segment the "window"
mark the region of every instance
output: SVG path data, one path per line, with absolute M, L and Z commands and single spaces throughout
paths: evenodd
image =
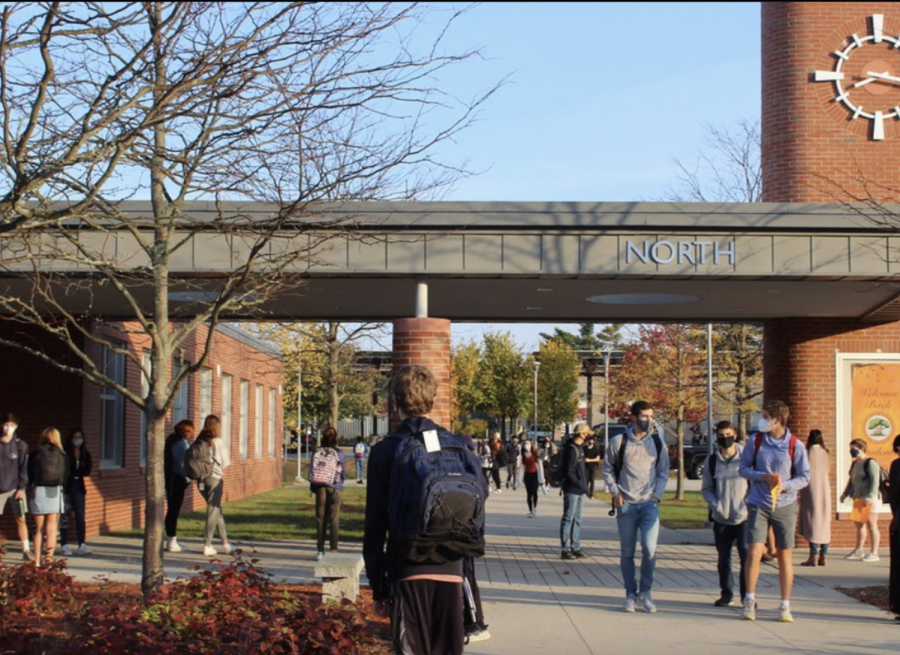
M 213 398 L 212 368 L 203 367 L 200 371 L 199 405 L 198 428 L 200 427 L 207 416 L 212 414 Z
M 249 382 L 243 379 L 240 383 L 239 427 L 239 443 L 240 457 L 245 460 L 248 456 L 248 415 L 249 393 Z
M 100 394 L 101 410 L 100 422 L 101 444 L 100 462 L 101 467 L 110 468 L 122 467 L 124 462 L 124 398 L 118 390 L 107 387 L 103 387 Z M 103 346 L 101 353 L 101 364 L 102 372 L 110 379 L 123 386 L 125 378 L 125 359 L 123 353 L 114 351 L 112 347 L 124 350 L 126 344 L 119 342 L 113 342 L 111 347 Z
M 188 377 L 180 387 L 174 401 L 172 408 L 172 421 L 173 425 L 188 418 L 189 410 L 189 401 L 190 377 Z M 189 363 L 183 361 L 179 363 L 174 362 L 172 367 L 173 373 L 173 379 L 180 372 L 181 368 L 189 366 Z
M 263 454 L 263 415 L 264 389 L 262 385 L 257 384 L 255 388 L 255 456 L 260 459 Z
M 221 384 L 222 402 L 222 406 L 220 418 L 220 436 L 223 442 L 224 449 L 230 460 L 231 448 L 232 399 L 232 376 L 227 374 L 223 374 Z
M 144 350 L 142 354 L 142 363 L 143 369 L 141 373 L 141 390 L 142 398 L 147 398 L 149 391 L 149 379 L 148 375 L 152 370 L 152 351 Z M 148 425 L 146 411 L 142 410 L 141 415 L 140 454 L 140 467 L 146 467 L 147 447 L 147 429 Z
M 276 415 L 275 404 L 275 390 L 270 388 L 269 393 L 268 420 L 268 450 L 269 456 L 274 457 L 275 455 L 275 419 Z

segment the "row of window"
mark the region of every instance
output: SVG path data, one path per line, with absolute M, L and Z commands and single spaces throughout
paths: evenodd
M 124 416 L 125 404 L 123 395 L 115 389 L 103 388 L 100 394 L 101 408 L 100 419 L 100 465 L 107 468 L 123 467 L 124 463 Z M 264 418 L 266 423 L 267 451 L 269 458 L 275 455 L 276 389 L 268 388 L 268 412 L 263 411 L 266 390 L 263 384 L 255 384 L 254 453 L 255 458 L 263 458 Z M 231 454 L 233 376 L 222 373 L 221 378 L 221 410 L 219 414 L 222 439 L 230 458 Z M 250 381 L 240 380 L 238 426 L 240 458 L 245 459 L 249 457 L 249 405 Z M 198 414 L 192 419 L 199 430 L 205 416 L 213 413 L 213 373 L 211 368 L 202 368 L 199 372 Z M 124 342 L 115 348 L 102 347 L 102 370 L 111 379 L 125 386 L 125 358 L 123 353 L 115 350 L 126 348 Z M 172 408 L 172 424 L 189 418 L 190 387 L 194 379 L 189 377 L 181 387 Z M 141 414 L 141 466 L 146 463 L 147 444 L 146 437 L 146 415 Z M 151 365 L 151 353 L 147 350 L 143 354 L 143 365 L 145 370 L 149 370 Z M 142 394 L 145 398 L 149 389 L 149 381 L 142 375 Z M 172 366 L 175 371 L 186 363 L 182 362 Z

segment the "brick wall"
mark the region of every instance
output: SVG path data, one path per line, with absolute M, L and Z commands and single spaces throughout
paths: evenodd
M 393 372 L 406 365 L 420 365 L 428 367 L 436 377 L 438 385 L 437 395 L 431 417 L 435 422 L 449 428 L 450 424 L 450 354 L 451 350 L 450 321 L 445 319 L 431 318 L 409 318 L 395 320 L 393 326 Z
M 134 405 L 125 402 L 123 466 L 101 465 L 100 424 L 100 389 L 74 375 L 64 378 L 48 365 L 46 374 L 32 362 L 25 380 L 13 385 L 7 379 L 4 397 L 13 409 L 22 415 L 23 426 L 57 422 L 63 430 L 79 424 L 84 430 L 87 446 L 94 458 L 94 471 L 87 483 L 87 537 L 115 530 L 142 527 L 145 502 L 144 469 L 141 462 L 141 413 Z M 225 501 L 238 499 L 280 486 L 282 477 L 282 366 L 277 358 L 229 335 L 217 331 L 206 364 L 212 371 L 212 412 L 222 415 L 222 375 L 232 374 L 232 426 L 230 439 L 232 464 L 225 472 Z M 240 384 L 243 379 L 249 382 L 248 407 L 248 446 L 246 459 L 239 455 L 239 428 Z M 121 331 L 106 329 L 110 334 L 127 343 L 137 358 L 149 343 L 129 332 L 137 327 L 126 323 Z M 200 389 L 198 375 L 189 381 L 188 416 L 199 428 L 204 418 L 199 415 Z M 263 384 L 263 457 L 256 457 L 256 384 Z M 184 361 L 197 361 L 207 333 L 206 326 L 200 328 L 184 346 Z M 141 388 L 141 373 L 133 361 L 126 361 L 125 372 L 128 387 L 138 393 Z M 270 389 L 275 391 L 274 456 L 269 456 L 268 427 Z M 186 496 L 183 512 L 205 507 L 203 500 L 193 485 Z M 54 404 L 48 406 L 46 393 L 48 380 L 52 380 Z M 13 526 L 1 523 L 0 531 L 7 536 L 14 536 Z M 99 348 L 88 347 L 92 357 L 99 357 Z M 43 413 L 30 409 L 43 403 Z M 34 387 L 42 387 L 44 392 L 30 391 Z M 169 419 L 167 433 L 172 427 Z
M 851 119 L 847 106 L 835 101 L 835 83 L 811 81 L 811 73 L 816 70 L 833 71 L 836 59 L 832 53 L 843 48 L 851 34 L 866 36 L 872 32 L 867 18 L 874 14 L 884 14 L 884 33 L 895 38 L 900 32 L 900 5 L 886 2 L 763 2 L 761 6 L 762 41 L 762 174 L 763 200 L 769 202 L 831 202 L 848 199 L 838 184 L 853 194 L 864 193 L 862 179 L 868 180 L 872 192 L 878 195 L 877 183 L 896 190 L 900 181 L 900 157 L 896 157 L 896 144 L 900 136 L 900 120 L 885 119 L 885 140 L 870 140 L 871 121 L 863 118 Z M 900 51 L 889 49 L 890 43 L 879 49 L 855 50 L 845 68 L 849 73 L 851 68 L 874 59 L 884 59 L 895 76 L 900 74 Z M 900 89 L 868 85 L 854 91 L 870 108 L 900 105 Z M 883 95 L 876 97 L 872 92 L 877 91 Z
M 837 398 L 835 354 L 839 352 L 856 353 L 900 353 L 900 323 L 865 326 L 852 319 L 813 319 L 798 318 L 770 321 L 765 325 L 764 366 L 765 399 L 783 399 L 791 408 L 790 426 L 793 433 L 805 441 L 810 429 L 816 428 L 821 430 L 831 454 L 831 478 L 833 487 L 842 489 L 847 480 L 847 470 L 837 471 L 835 453 L 837 448 L 848 449 L 849 438 L 839 445 L 836 441 L 837 426 Z M 832 526 L 834 547 L 853 546 L 856 530 L 847 513 L 836 514 Z M 885 546 L 889 513 L 880 521 Z

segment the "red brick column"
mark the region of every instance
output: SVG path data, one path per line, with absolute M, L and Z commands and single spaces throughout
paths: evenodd
M 430 318 L 409 318 L 395 320 L 393 326 L 393 372 L 406 365 L 421 365 L 430 369 L 436 377 L 438 385 L 437 395 L 431 417 L 438 424 L 450 428 L 450 387 L 451 323 L 448 319 Z
M 810 429 L 816 428 L 821 430 L 830 453 L 832 489 L 843 488 L 847 478 L 847 470 L 836 471 L 836 405 L 838 391 L 836 387 L 836 353 L 900 353 L 900 323 L 865 325 L 853 319 L 821 319 L 791 318 L 766 322 L 764 336 L 764 387 L 766 400 L 782 400 L 789 405 L 791 412 L 789 424 L 792 432 L 805 443 Z M 855 539 L 855 529 L 847 514 L 836 514 L 832 524 L 832 545 L 836 547 L 853 547 Z M 890 518 L 889 513 L 883 515 L 879 523 L 882 533 L 882 551 L 887 547 L 886 537 Z

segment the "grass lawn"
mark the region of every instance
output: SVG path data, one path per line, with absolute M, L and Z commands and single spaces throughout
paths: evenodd
M 287 539 L 292 540 L 315 539 L 315 500 L 307 488 L 292 488 L 287 486 L 243 499 L 224 503 L 223 510 L 229 538 L 239 540 Z M 364 522 L 365 488 L 352 484 L 345 487 L 342 496 L 343 505 L 340 524 L 340 539 L 350 541 L 362 541 Z M 200 511 L 182 513 L 178 523 L 178 537 L 191 538 L 203 538 L 205 523 L 205 507 Z M 113 532 L 113 536 L 143 536 L 143 529 Z
M 681 501 L 675 500 L 675 492 L 665 492 L 664 501 L 660 506 L 660 521 L 663 526 L 672 529 L 704 528 L 708 515 L 707 505 L 700 492 L 696 491 L 685 491 L 685 500 Z M 602 491 L 595 491 L 595 498 L 599 499 L 601 503 L 610 504 L 610 496 L 608 492 Z

